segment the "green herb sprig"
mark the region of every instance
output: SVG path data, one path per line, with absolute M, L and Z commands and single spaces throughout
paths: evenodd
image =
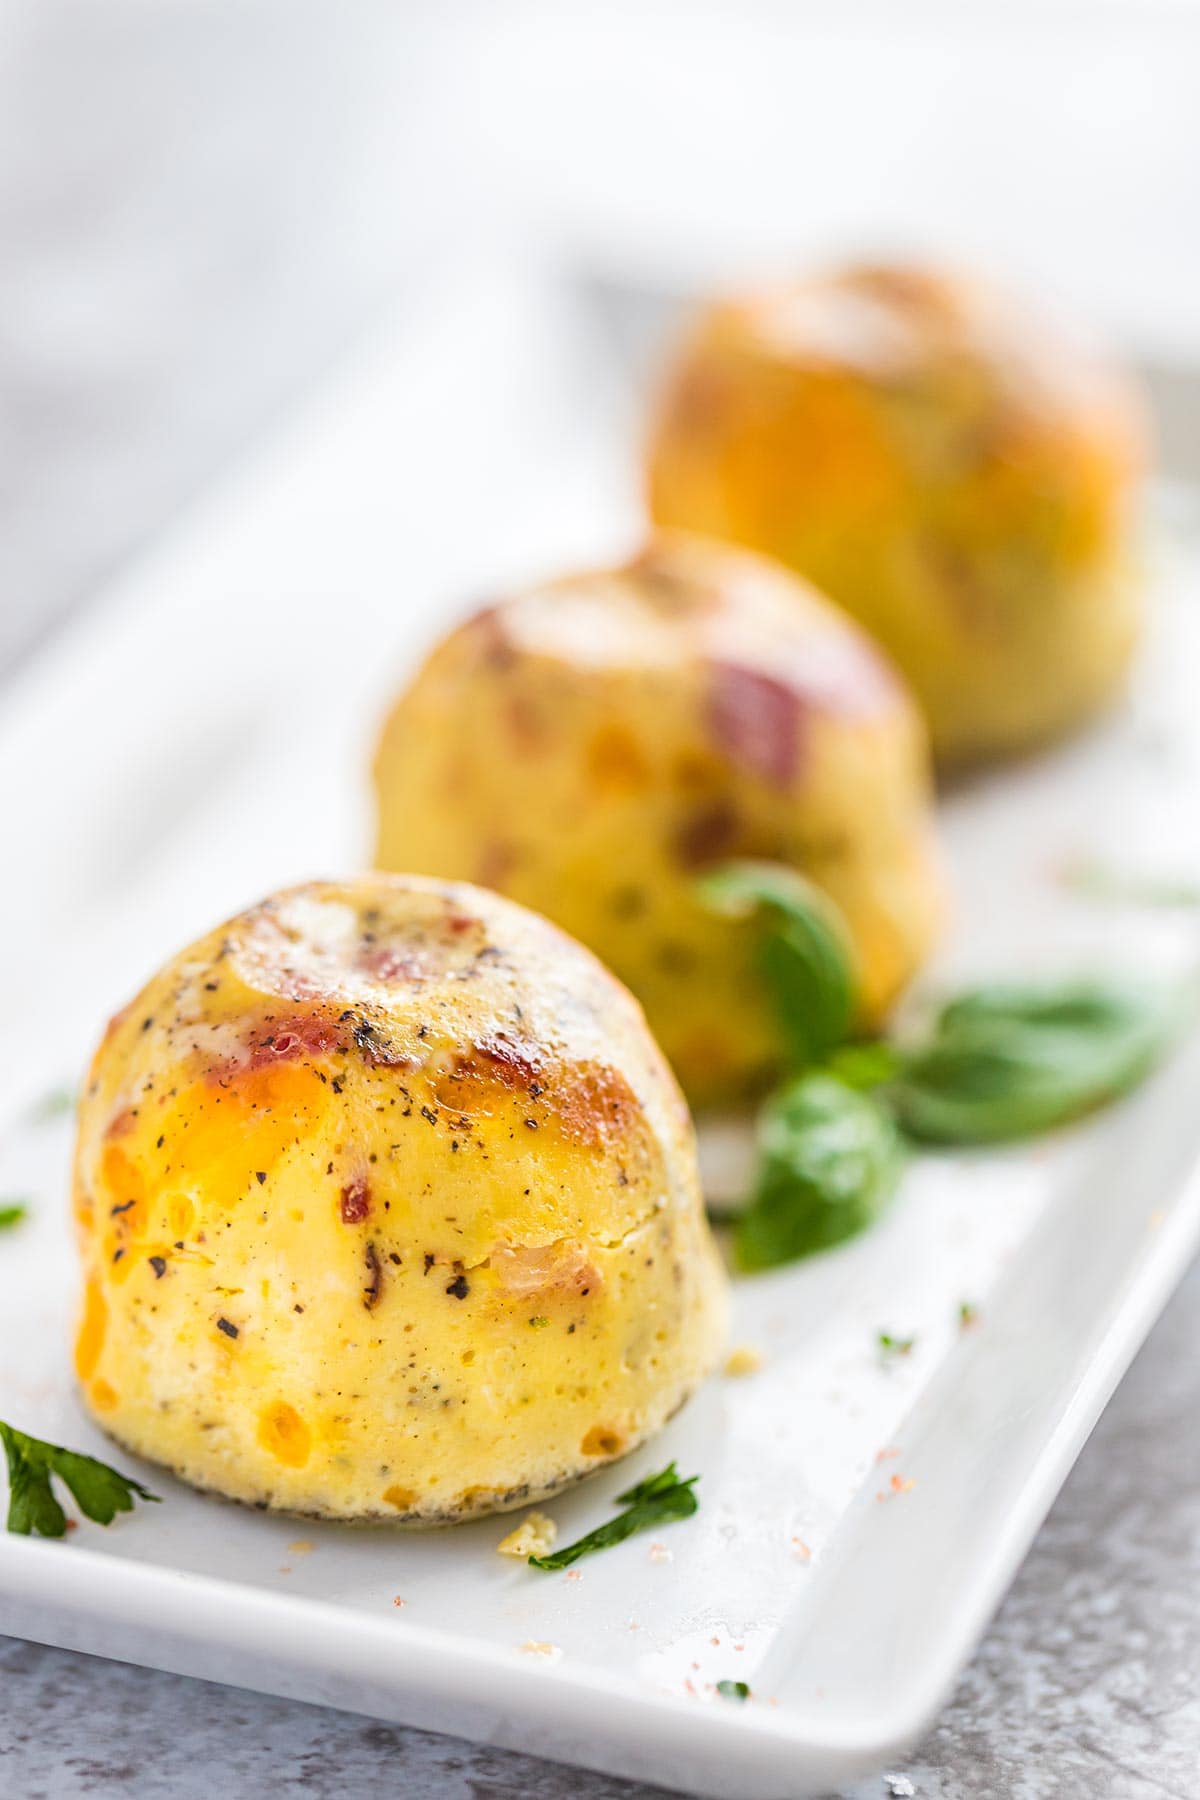
M 66 1535 L 67 1518 L 52 1488 L 52 1476 L 61 1480 L 86 1518 L 107 1526 L 119 1512 L 133 1511 L 135 1498 L 154 1503 L 159 1498 L 133 1479 L 123 1475 L 97 1459 L 42 1441 L 0 1420 L 0 1437 L 6 1454 L 9 1484 L 8 1532 L 57 1538 Z
M 29 1212 L 28 1204 L 23 1201 L 2 1201 L 0 1205 L 0 1232 L 14 1227 L 25 1220 Z
M 528 1559 L 531 1566 L 552 1571 L 567 1568 L 582 1557 L 617 1544 L 637 1532 L 693 1515 L 699 1506 L 694 1490 L 698 1475 L 680 1481 L 675 1463 L 671 1462 L 665 1469 L 618 1495 L 616 1500 L 627 1509 L 570 1545 L 542 1556 L 532 1555 Z
M 906 1145 L 983 1146 L 1034 1136 L 1078 1119 L 1133 1089 L 1161 1059 L 1186 1014 L 1179 997 L 1156 985 L 1100 980 L 981 987 L 945 1004 L 922 1034 L 903 1042 L 852 1039 L 856 983 L 850 940 L 831 901 L 792 871 L 761 863 L 735 863 L 707 875 L 698 886 L 701 902 L 721 915 L 752 919 L 759 933 L 758 965 L 777 1012 L 794 1075 L 765 1104 L 759 1118 L 757 1174 L 750 1201 L 735 1227 L 735 1252 L 741 1268 L 762 1270 L 832 1246 L 863 1229 L 882 1212 L 899 1182 Z
M 721 1697 L 739 1702 L 743 1702 L 750 1698 L 751 1690 L 749 1686 L 745 1681 L 724 1679 L 716 1682 L 716 1691 Z

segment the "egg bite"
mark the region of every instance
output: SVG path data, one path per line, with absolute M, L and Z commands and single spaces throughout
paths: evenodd
M 1148 454 L 1142 398 L 1124 375 L 1079 341 L 990 284 L 921 268 L 863 265 L 732 297 L 703 311 L 673 362 L 653 421 L 648 454 L 648 505 L 658 524 L 707 532 L 774 555 L 810 579 L 863 622 L 908 677 L 927 714 L 937 757 L 957 764 L 1017 752 L 1059 734 L 1104 706 L 1122 684 L 1144 611 L 1135 544 L 1139 485 Z
M 723 1352 L 725 1283 L 703 1213 L 686 1104 L 633 999 L 584 948 L 521 906 L 466 884 L 377 875 L 279 892 L 175 956 L 110 1025 L 93 1061 L 81 1106 L 74 1183 L 86 1291 L 74 1357 L 84 1402 L 111 1437 L 197 1486 L 258 1506 L 334 1520 L 439 1525 L 544 1498 L 641 1444 L 679 1408 Z
M 438 645 L 390 713 L 375 760 L 379 864 L 478 880 L 545 913 L 590 946 L 637 995 L 687 1094 L 698 1107 L 738 1105 L 781 1072 L 785 1048 L 770 995 L 760 986 L 752 925 L 711 915 L 696 894 L 700 873 L 732 858 L 760 858 L 796 867 L 829 892 L 845 916 L 857 960 L 862 1023 L 876 1023 L 927 953 L 940 910 L 940 885 L 932 843 L 926 734 L 909 692 L 862 632 L 813 589 L 763 558 L 698 538 L 665 533 L 625 566 L 566 577 L 504 600 L 468 621 Z

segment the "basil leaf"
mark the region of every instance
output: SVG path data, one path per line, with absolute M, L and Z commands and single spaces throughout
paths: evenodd
M 1182 1012 L 1178 1002 L 1161 989 L 1100 982 L 1078 982 L 1054 986 L 992 986 L 965 995 L 946 1006 L 936 1020 L 930 1043 L 904 1052 L 900 1074 L 883 1090 L 906 1135 L 926 1143 L 964 1145 L 988 1144 L 1035 1135 L 1080 1117 L 1132 1089 L 1158 1061 L 1177 1029 Z
M 570 1545 L 542 1556 L 529 1556 L 531 1566 L 552 1571 L 566 1568 L 582 1557 L 621 1542 L 636 1532 L 695 1514 L 699 1504 L 693 1491 L 698 1475 L 680 1481 L 673 1461 L 666 1468 L 619 1495 L 618 1502 L 626 1505 L 626 1510 Z
M 36 1439 L 0 1420 L 0 1441 L 4 1444 L 9 1476 L 8 1531 L 21 1535 L 64 1536 L 67 1520 L 50 1484 L 52 1475 L 62 1480 L 85 1517 L 107 1526 L 118 1512 L 132 1511 L 135 1497 L 150 1502 L 158 1498 L 137 1482 L 94 1458 Z
M 825 894 L 789 866 L 764 862 L 733 862 L 705 876 L 698 884 L 700 899 L 711 910 L 730 917 L 761 916 L 762 928 L 757 950 L 760 973 L 779 1021 L 792 1063 L 801 1069 L 819 1060 L 849 1037 L 856 1007 L 856 981 L 852 946 L 838 910 Z
M 875 1219 L 895 1190 L 903 1160 L 902 1144 L 891 1116 L 873 1099 L 827 1074 L 813 1073 L 793 1080 L 764 1104 L 759 1121 L 760 1164 L 751 1205 L 738 1221 L 735 1237 L 736 1258 L 743 1270 L 765 1269 L 829 1247 L 859 1232 Z
M 902 1055 L 894 1045 L 882 1039 L 865 1039 L 842 1046 L 831 1053 L 824 1063 L 825 1070 L 850 1087 L 863 1091 L 872 1091 L 884 1085 L 896 1075 L 902 1066 Z

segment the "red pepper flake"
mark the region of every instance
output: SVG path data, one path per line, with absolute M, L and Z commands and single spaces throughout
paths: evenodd
M 346 1050 L 344 1037 L 330 1021 L 316 1017 L 297 1019 L 291 1027 L 279 1029 L 263 1037 L 256 1046 L 252 1060 L 254 1066 L 263 1066 L 276 1059 L 290 1059 L 306 1051 L 316 1054 Z
M 734 761 L 778 787 L 786 787 L 794 777 L 799 760 L 803 703 L 795 688 L 765 671 L 730 663 L 717 663 L 712 668 L 707 711 L 708 730 L 716 744 Z
M 315 1013 L 297 1013 L 272 1024 L 267 1031 L 257 1033 L 248 1039 L 243 1054 L 217 1062 L 208 1072 L 207 1080 L 219 1085 L 282 1061 L 296 1060 L 303 1056 L 324 1057 L 336 1051 L 345 1052 L 348 1047 L 347 1035 L 339 1023 Z
M 368 1185 L 364 1177 L 358 1176 L 341 1190 L 340 1207 L 340 1216 L 343 1223 L 354 1224 L 362 1222 L 368 1217 L 370 1210 L 370 1195 Z
M 425 980 L 433 973 L 430 960 L 415 947 L 400 947 L 386 945 L 365 949 L 359 959 L 359 965 L 364 971 L 383 983 Z

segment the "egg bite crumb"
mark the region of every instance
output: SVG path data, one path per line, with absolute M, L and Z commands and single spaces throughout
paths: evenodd
M 559 1531 L 555 1522 L 545 1514 L 536 1511 L 529 1514 L 521 1523 L 505 1536 L 497 1546 L 497 1553 L 526 1562 L 530 1556 L 547 1554 L 554 1546 Z

